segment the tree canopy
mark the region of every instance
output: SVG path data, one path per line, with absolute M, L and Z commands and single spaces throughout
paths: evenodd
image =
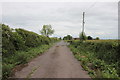
M 94 38 L 97 40 L 99 40 L 99 37 Z
M 80 40 L 86 40 L 87 38 L 84 32 L 81 32 L 79 36 Z
M 87 37 L 88 40 L 92 40 L 93 38 L 90 36 Z
M 53 30 L 51 25 L 43 25 L 43 27 L 41 31 L 40 29 L 40 33 L 45 36 L 48 37 L 50 36 L 48 35 L 52 35 L 54 32 L 54 30 Z
M 72 40 L 73 39 L 71 35 L 66 35 L 68 36 L 64 36 L 63 40 Z

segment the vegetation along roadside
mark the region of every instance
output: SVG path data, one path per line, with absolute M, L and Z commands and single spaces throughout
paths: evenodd
M 87 71 L 88 71 L 88 74 L 93 78 L 113 78 L 120 79 L 120 66 L 119 68 L 120 62 L 120 54 L 119 56 L 120 45 L 118 40 L 93 40 L 79 41 L 75 40 L 70 42 L 72 43 L 69 46 L 72 51 L 74 54 L 75 58 L 80 61 L 83 68 Z
M 39 35 L 33 32 L 22 29 L 21 28 L 17 29 L 13 29 L 8 26 L 9 25 L 1 24 L 2 28 L 2 66 L 3 78 L 6 79 L 10 76 L 12 75 L 12 71 L 15 67 L 19 65 L 28 63 L 29 61 L 38 55 L 42 54 L 45 51 L 49 48 L 57 41 L 59 40 L 56 38 L 50 38 L 45 36 Z

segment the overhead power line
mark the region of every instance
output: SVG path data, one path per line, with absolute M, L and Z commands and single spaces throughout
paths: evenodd
M 94 3 L 89 6 L 89 7 L 85 9 L 85 12 L 89 11 L 91 8 L 95 6 L 97 2 L 94 2 Z

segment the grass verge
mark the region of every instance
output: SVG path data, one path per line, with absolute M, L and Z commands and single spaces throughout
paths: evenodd
M 13 55 L 10 56 L 6 58 L 3 58 L 3 62 L 2 65 L 3 63 L 2 68 L 3 66 L 2 70 L 3 68 L 3 80 L 6 79 L 12 75 L 13 75 L 13 74 L 12 70 L 17 66 L 19 65 L 28 63 L 30 60 L 38 56 L 39 55 L 40 55 L 50 48 L 53 44 L 49 44 L 51 45 L 41 45 L 37 47 L 33 48 L 30 48 L 25 51 L 18 51 Z
M 119 63 L 120 63 L 118 59 L 118 56 L 115 56 L 118 54 L 117 51 L 116 51 L 119 46 L 118 44 L 114 44 L 109 42 L 110 43 L 99 42 L 95 43 L 97 42 L 90 42 L 86 41 L 86 42 L 73 41 L 69 46 L 73 53 L 76 59 L 80 61 L 83 68 L 87 71 L 88 71 L 88 73 L 91 77 L 95 79 L 100 78 L 112 78 L 117 80 L 120 79 L 119 74 Z

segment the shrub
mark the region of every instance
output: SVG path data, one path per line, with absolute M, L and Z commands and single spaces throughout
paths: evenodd
M 26 63 L 31 59 L 43 52 L 50 47 L 50 44 L 59 40 L 56 38 L 50 38 L 40 35 L 37 34 L 33 32 L 22 29 L 18 28 L 20 29 L 12 29 L 8 26 L 4 24 L 0 24 L 2 25 L 2 53 L 3 59 L 2 57 L 3 61 L 3 78 L 5 78 L 9 77 L 12 70 L 16 65 L 22 64 Z
M 13 67 L 13 65 L 11 64 L 3 64 L 2 67 L 3 67 L 2 70 L 3 74 L 1 75 L 5 78 L 4 79 L 8 80 L 6 78 L 10 75 L 11 71 L 11 70 Z
M 9 28 L 9 26 L 2 24 L 2 50 L 3 56 L 8 56 L 15 53 L 16 51 L 25 50 L 28 48 L 33 47 L 37 47 L 37 46 L 46 44 L 48 45 L 52 42 L 54 42 L 58 40 L 57 38 L 51 38 L 36 34 L 36 33 L 22 29 L 21 28 L 17 29 L 14 30 L 14 29 Z
M 78 41 L 73 41 L 73 43 L 71 43 L 70 47 L 74 54 L 75 53 L 76 53 L 75 56 L 77 59 L 81 61 L 82 65 L 85 69 L 86 70 L 90 71 L 90 75 L 91 74 L 91 70 L 93 70 L 93 71 L 97 73 L 93 75 L 95 76 L 93 77 L 100 77 L 100 76 L 104 78 L 115 78 L 120 77 L 120 69 L 119 64 L 120 66 L 120 61 L 119 57 L 120 57 L 119 53 L 120 45 L 118 42 L 119 41 L 111 41 L 113 40 L 109 41 L 111 40 L 107 41 L 97 40 L 95 41 L 86 41 L 82 42 Z M 87 56 L 84 58 L 80 57 L 82 56 Z M 98 70 L 100 71 L 97 71 Z

